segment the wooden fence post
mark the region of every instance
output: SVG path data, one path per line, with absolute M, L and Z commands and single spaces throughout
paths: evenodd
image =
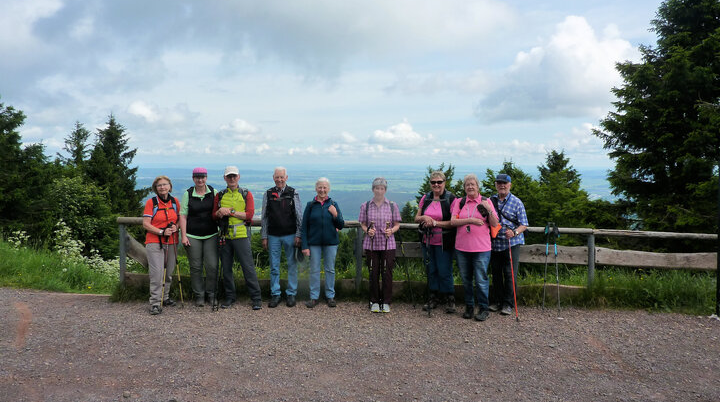
M 127 233 L 126 228 L 124 224 L 119 224 L 119 277 L 120 284 L 124 284 L 125 276 L 127 265 Z
M 587 239 L 588 259 L 587 263 L 588 265 L 588 274 L 587 285 L 588 287 L 592 286 L 594 280 L 595 272 L 595 238 L 594 234 L 589 234 Z

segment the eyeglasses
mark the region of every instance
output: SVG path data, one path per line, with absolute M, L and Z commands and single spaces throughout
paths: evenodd
M 445 182 L 442 180 L 438 180 L 440 181 L 430 181 L 430 184 L 433 185 L 439 185 Z

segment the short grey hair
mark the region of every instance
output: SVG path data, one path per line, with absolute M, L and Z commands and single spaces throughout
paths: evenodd
M 325 177 L 321 177 L 319 178 L 318 178 L 315 184 L 316 188 L 317 186 L 317 185 L 321 183 L 326 183 L 330 188 L 330 180 Z
M 444 172 L 437 170 L 439 171 L 434 171 L 430 174 L 430 178 L 431 180 L 434 178 L 439 178 L 443 180 L 444 181 L 446 180 L 446 176 L 445 176 Z
M 373 189 L 378 186 L 382 186 L 383 187 L 387 190 L 387 181 L 385 178 L 381 177 L 378 177 L 374 179 L 372 183 L 372 189 Z
M 480 183 L 478 178 L 475 174 L 471 173 L 465 176 L 463 180 L 463 188 L 465 185 L 466 182 L 470 180 L 476 181 L 475 182 L 479 189 Z
M 281 171 L 283 171 L 287 176 L 287 169 L 285 167 L 281 166 L 276 166 L 273 171 L 273 176 L 276 172 Z

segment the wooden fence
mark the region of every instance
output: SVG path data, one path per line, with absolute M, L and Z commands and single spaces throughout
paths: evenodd
M 659 253 L 629 250 L 617 250 L 595 246 L 595 237 L 613 237 L 710 241 L 717 241 L 718 235 L 711 234 L 661 232 L 578 228 L 559 228 L 561 235 L 586 236 L 586 246 L 557 246 L 557 262 L 564 264 L 588 266 L 588 284 L 593 283 L 596 265 L 658 268 L 665 269 L 682 269 L 712 271 L 717 269 L 717 253 L 712 252 L 690 253 Z M 119 217 L 117 221 L 120 234 L 120 281 L 124 283 L 128 256 L 147 268 L 147 259 L 144 246 L 127 234 L 126 225 L 142 225 L 142 217 Z M 344 226 L 357 232 L 354 248 L 356 261 L 355 287 L 359 290 L 362 278 L 362 244 L 363 234 L 358 221 L 346 221 Z M 521 245 L 519 262 L 526 263 L 545 263 L 546 244 Z M 422 258 L 421 246 L 419 242 L 401 242 L 396 253 L 397 258 Z M 401 223 L 401 229 L 417 231 L 418 224 L 413 223 Z M 531 233 L 544 233 L 544 227 L 530 227 L 526 230 Z M 554 250 L 550 249 L 549 259 L 554 262 Z M 259 222 L 254 222 L 253 226 L 260 226 Z

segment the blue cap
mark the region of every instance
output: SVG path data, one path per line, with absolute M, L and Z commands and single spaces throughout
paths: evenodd
M 511 183 L 511 177 L 507 174 L 498 174 L 496 177 L 495 182 L 504 182 Z

